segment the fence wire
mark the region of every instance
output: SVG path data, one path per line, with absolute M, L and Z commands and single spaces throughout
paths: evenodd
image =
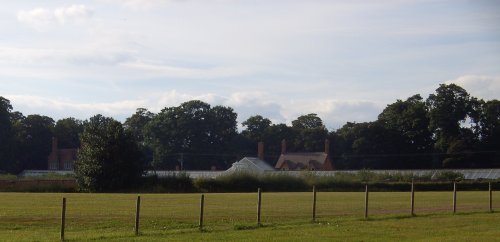
M 62 196 L 67 198 L 66 231 L 67 237 L 84 235 L 85 230 L 106 234 L 117 234 L 130 233 L 134 227 L 135 205 L 137 195 L 129 194 L 85 194 L 77 193 L 67 194 L 3 193 L 0 197 L 0 228 L 8 228 L 15 226 L 37 225 L 48 229 L 44 232 L 51 231 L 57 234 Z M 150 232 L 176 230 L 191 230 L 197 228 L 200 210 L 200 194 L 145 194 L 141 196 L 140 230 Z M 256 224 L 257 218 L 257 193 L 205 193 L 204 224 L 209 228 L 214 229 Z M 312 220 L 312 207 L 313 197 L 312 192 L 296 192 L 270 193 L 262 192 L 261 224 L 302 223 Z M 363 219 L 364 211 L 364 192 L 317 192 L 316 220 L 325 221 L 343 218 L 354 218 Z M 410 215 L 410 192 L 369 192 L 369 217 Z M 443 214 L 452 214 L 453 192 L 423 192 L 415 191 L 415 211 L 416 215 Z M 485 212 L 489 210 L 489 191 L 457 191 L 457 213 Z M 500 192 L 493 192 L 493 210 L 500 210 Z M 6 224 L 14 221 L 18 224 Z

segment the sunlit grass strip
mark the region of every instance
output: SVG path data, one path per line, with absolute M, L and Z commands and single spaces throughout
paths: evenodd
M 61 203 L 62 196 L 67 197 L 67 208 L 65 237 L 70 240 L 79 239 L 126 240 L 134 236 L 134 227 L 135 209 L 137 194 L 61 194 L 39 193 L 0 193 L 0 232 L 3 236 L 1 240 L 58 241 Z M 235 231 L 281 229 L 292 227 L 299 229 L 311 222 L 312 192 L 290 193 L 270 193 L 262 192 L 262 228 L 255 228 L 256 206 L 256 193 L 242 193 L 206 194 L 204 231 L 219 233 L 229 233 L 238 236 Z M 176 234 L 186 234 L 196 237 L 199 212 L 199 194 L 141 194 L 141 237 L 145 236 L 153 240 L 155 235 Z M 360 192 L 343 193 L 329 192 L 317 192 L 317 225 L 335 223 L 362 224 L 364 207 L 364 194 Z M 367 223 L 381 220 L 386 221 L 401 219 L 410 220 L 410 192 L 370 192 L 370 219 Z M 433 216 L 451 216 L 452 206 L 452 191 L 448 192 L 416 192 L 415 197 L 416 229 L 420 228 L 423 219 L 427 219 L 427 223 L 432 223 Z M 481 217 L 489 210 L 488 191 L 482 192 L 457 192 L 457 213 L 466 217 L 475 212 Z M 500 201 L 500 193 L 493 193 L 493 201 Z M 488 213 L 498 222 L 499 213 Z M 499 209 L 499 205 L 494 204 L 494 209 Z M 317 229 L 305 226 L 312 230 Z

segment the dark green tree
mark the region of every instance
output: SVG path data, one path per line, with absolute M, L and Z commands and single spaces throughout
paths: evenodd
M 209 143 L 213 145 L 216 149 L 216 151 L 222 153 L 226 148 L 229 144 L 230 140 L 236 135 L 236 123 L 237 115 L 232 108 L 228 107 L 220 106 L 214 106 L 210 111 L 210 123 L 208 131 L 209 139 Z
M 24 155 L 23 154 L 24 145 L 22 142 L 22 134 L 24 129 L 23 126 L 23 122 L 26 118 L 21 112 L 15 111 L 10 113 L 10 122 L 12 126 L 12 135 L 10 155 L 10 160 L 7 164 L 6 170 L 11 173 L 20 173 L 23 169 L 23 163 L 22 165 Z
M 490 100 L 482 104 L 481 112 L 479 120 L 479 129 L 480 145 L 477 150 L 481 151 L 480 155 L 476 155 L 476 159 L 475 160 L 478 166 L 487 168 L 492 167 L 500 167 L 500 154 L 499 150 L 500 144 L 500 100 Z
M 220 106 L 212 107 L 208 104 L 198 100 L 194 100 L 183 103 L 177 107 L 173 107 L 165 108 L 152 119 L 146 127 L 146 138 L 151 145 L 154 153 L 153 159 L 155 167 L 172 169 L 178 166 L 182 166 L 187 169 L 207 169 L 214 165 L 219 166 L 228 166 L 229 158 L 224 156 L 225 151 L 229 149 L 230 142 L 236 135 L 236 115 L 232 108 Z
M 359 169 L 363 168 L 376 169 L 403 168 L 421 168 L 415 163 L 401 162 L 401 157 L 398 157 L 397 154 L 404 154 L 404 139 L 402 135 L 395 130 L 385 128 L 380 122 L 366 122 L 364 123 L 348 123 L 334 133 L 333 137 L 334 147 L 333 145 L 334 156 L 339 156 L 337 162 L 339 168 L 350 169 Z
M 155 114 L 151 112 L 144 108 L 138 108 L 135 114 L 127 118 L 123 126 L 127 131 L 131 132 L 140 145 L 141 150 L 148 166 L 152 166 L 153 154 L 153 150 L 149 142 L 145 138 L 145 128 L 148 123 L 154 118 Z
M 500 100 L 491 100 L 490 101 L 484 102 L 482 106 L 482 111 L 480 117 L 480 134 L 481 140 L 490 150 L 494 150 L 500 148 Z
M 242 134 L 253 142 L 256 143 L 260 141 L 264 141 L 268 135 L 269 129 L 272 123 L 269 119 L 265 118 L 260 115 L 256 115 L 250 117 L 241 124 L 245 128 L 242 132 Z
M 405 151 L 409 153 L 423 153 L 432 152 L 433 145 L 432 134 L 429 129 L 429 119 L 427 109 L 421 96 L 417 94 L 404 101 L 398 100 L 394 103 L 387 106 L 378 117 L 378 122 L 387 129 L 398 131 L 403 136 L 408 147 Z
M 317 151 L 324 151 L 324 142 L 328 135 L 328 131 L 325 127 L 322 120 L 316 114 L 312 113 L 305 115 L 299 116 L 297 119 L 292 121 L 292 128 L 296 133 L 294 144 L 296 150 L 308 151 L 312 152 Z
M 51 151 L 51 143 L 53 135 L 54 121 L 51 117 L 36 115 L 29 115 L 25 118 L 21 115 L 17 115 L 16 119 L 18 119 L 14 125 L 16 131 L 15 144 L 16 147 L 15 154 L 18 171 L 26 169 L 47 169 L 47 158 Z
M 377 122 L 382 125 L 386 132 L 391 133 L 393 138 L 392 140 L 386 140 L 383 144 L 389 145 L 383 150 L 391 150 L 391 147 L 395 148 L 393 156 L 398 156 L 398 162 L 397 167 L 412 168 L 423 168 L 431 166 L 433 159 L 432 153 L 433 151 L 433 144 L 432 133 L 429 129 L 429 119 L 426 105 L 421 96 L 417 94 L 409 98 L 404 101 L 398 100 L 394 103 L 387 106 L 379 116 Z M 384 136 L 385 134 L 380 134 Z
M 97 115 L 92 117 L 84 123 L 84 131 L 81 136 L 81 148 L 78 154 L 78 158 L 75 164 L 75 172 L 77 181 L 80 189 L 84 191 L 96 192 L 105 191 L 112 191 L 129 188 L 138 182 L 143 173 L 144 161 L 137 142 L 132 134 L 124 129 L 121 123 L 111 118 L 108 118 L 101 115 Z
M 441 84 L 437 90 L 436 88 L 436 94 L 431 94 L 426 101 L 427 106 L 429 111 L 430 129 L 434 134 L 436 139 L 435 148 L 441 152 L 446 152 L 451 143 L 460 139 L 460 134 L 461 124 L 464 123 L 472 112 L 471 98 L 470 97 L 466 90 L 454 84 Z
M 307 129 L 324 128 L 324 126 L 323 122 L 320 117 L 317 116 L 317 114 L 311 113 L 312 114 L 302 115 L 297 118 L 297 119 L 292 121 L 292 126 L 293 128 L 302 129 Z
M 9 100 L 4 98 L 0 96 L 0 170 L 10 170 L 10 164 L 12 156 L 12 150 L 13 134 L 14 134 L 11 121 L 10 115 L 12 108 Z
M 277 124 L 272 124 L 268 129 L 267 135 L 264 141 L 265 143 L 265 160 L 269 162 L 270 164 L 275 165 L 281 153 L 281 142 L 283 139 L 287 141 L 287 151 L 295 151 L 297 150 L 294 143 L 296 136 L 295 130 L 291 127 L 283 123 Z
M 82 121 L 71 117 L 70 118 L 66 118 L 58 120 L 55 125 L 54 130 L 54 136 L 58 138 L 58 147 L 63 149 L 78 148 L 80 147 L 80 136 L 83 131 L 83 125 Z
M 153 119 L 155 115 L 151 112 L 144 108 L 139 108 L 135 111 L 137 112 L 131 116 L 127 118 L 124 124 L 124 128 L 132 133 L 139 142 L 145 142 L 144 137 L 144 130 L 146 125 Z

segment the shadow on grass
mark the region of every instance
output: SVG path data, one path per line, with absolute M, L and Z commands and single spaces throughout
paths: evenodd
M 473 211 L 469 212 L 458 212 L 454 214 L 450 212 L 450 213 L 427 214 L 424 214 L 406 215 L 386 216 L 384 217 L 369 217 L 366 219 L 362 218 L 356 219 L 359 221 L 380 221 L 395 220 L 399 220 L 417 218 L 441 217 L 444 216 L 465 216 L 479 214 L 487 214 L 498 213 L 498 211 Z
M 243 224 L 238 224 L 234 225 L 234 230 L 253 230 L 261 228 L 271 227 L 275 227 L 275 225 L 271 225 L 261 224 L 259 225 L 255 224 L 251 225 Z

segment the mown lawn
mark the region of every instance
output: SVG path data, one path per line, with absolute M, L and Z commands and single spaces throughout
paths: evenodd
M 488 213 L 488 192 L 458 192 L 457 215 L 452 215 L 452 192 L 417 192 L 415 196 L 415 207 L 416 217 L 410 217 L 410 192 L 370 192 L 369 221 L 363 220 L 364 206 L 364 193 L 318 192 L 317 197 L 317 222 L 311 222 L 312 193 L 262 193 L 262 227 L 256 227 L 256 193 L 229 193 L 205 194 L 205 227 L 201 233 L 198 229 L 198 223 L 200 194 L 141 194 L 140 236 L 133 235 L 136 194 L 32 193 L 0 193 L 0 241 L 59 241 L 59 230 L 62 196 L 67 198 L 66 241 L 268 241 L 491 241 L 500 240 L 500 212 Z M 500 193 L 495 192 L 493 199 L 496 211 L 500 209 Z

